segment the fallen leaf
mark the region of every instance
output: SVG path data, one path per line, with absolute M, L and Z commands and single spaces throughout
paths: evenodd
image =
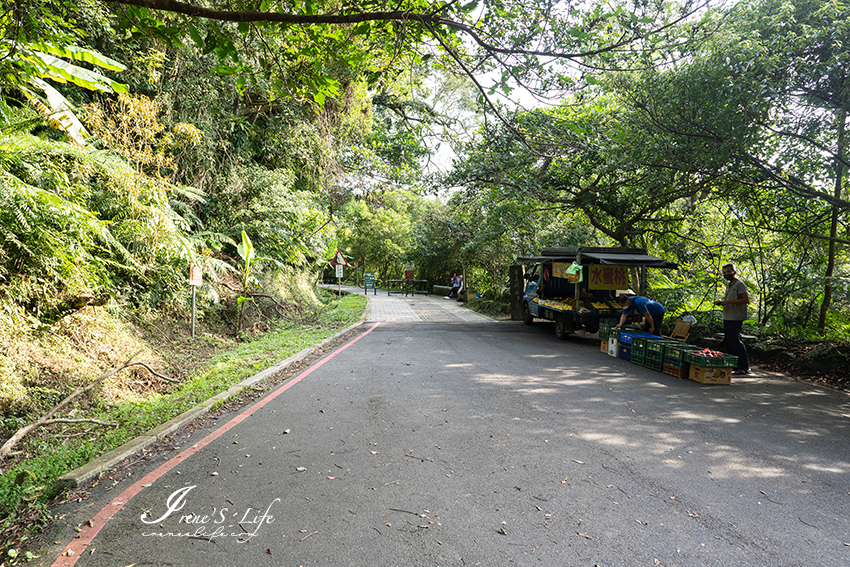
M 503 535 L 507 535 L 507 534 L 504 528 L 502 527 L 503 528 L 499 528 L 498 533 Z
M 592 539 L 592 537 L 588 535 L 578 532 L 576 532 L 576 534 L 584 538 L 588 539 Z
M 336 478 L 335 476 L 328 476 L 327 478 L 330 480 L 332 480 Z
M 272 552 L 270 548 L 267 548 L 266 551 L 267 554 L 272 555 Z
M 564 478 L 561 482 L 562 483 L 566 483 L 568 479 L 568 476 Z
M 295 470 L 299 472 L 303 472 L 307 470 L 306 467 L 297 467 Z

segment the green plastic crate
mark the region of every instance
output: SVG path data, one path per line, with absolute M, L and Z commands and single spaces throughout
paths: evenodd
M 640 348 L 645 349 L 647 346 L 648 341 L 653 340 L 662 340 L 659 338 L 654 339 L 648 336 L 643 336 L 639 337 L 633 337 L 632 342 L 633 346 L 636 346 Z
M 683 361 L 685 360 L 685 354 L 690 351 L 701 350 L 697 346 L 679 343 L 679 345 L 667 345 L 665 349 L 665 358 Z
M 665 355 L 663 362 L 666 365 L 671 366 L 677 368 L 682 368 L 689 365 L 691 363 L 686 362 L 682 359 L 671 358 Z
M 665 349 L 668 344 L 679 344 L 678 341 L 674 341 L 667 339 L 659 339 L 657 340 L 649 340 L 646 347 L 648 351 L 658 352 L 662 354 L 664 353 Z
M 704 367 L 737 367 L 737 357 L 729 355 L 712 357 L 710 356 L 701 356 L 689 351 L 686 355 L 686 361 L 694 365 Z
M 645 367 L 657 371 L 661 371 L 663 367 L 663 364 L 661 360 L 654 360 L 646 359 L 645 363 Z
M 644 357 L 648 360 L 654 361 L 663 362 L 663 354 L 657 351 L 647 350 Z
M 643 366 L 645 362 L 645 357 L 643 353 L 637 354 L 635 353 L 634 349 L 632 349 L 631 358 L 631 362 L 638 365 Z

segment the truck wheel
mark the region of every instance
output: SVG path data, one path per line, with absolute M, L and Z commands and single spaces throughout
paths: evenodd
M 556 321 L 555 334 L 556 338 L 563 340 L 567 338 L 571 331 L 571 329 L 567 324 L 567 320 L 563 317 L 558 317 Z
M 532 324 L 535 318 L 531 315 L 529 307 L 527 303 L 523 303 L 522 312 L 523 322 L 528 325 Z

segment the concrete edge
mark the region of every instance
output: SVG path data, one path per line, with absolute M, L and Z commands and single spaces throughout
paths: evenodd
M 176 431 L 197 418 L 209 412 L 216 403 L 226 400 L 267 377 L 283 370 L 289 366 L 306 358 L 343 335 L 359 327 L 365 322 L 367 309 L 365 309 L 359 321 L 312 346 L 304 349 L 250 377 L 162 424 L 103 455 L 97 457 L 88 463 L 63 475 L 55 481 L 54 486 L 59 491 L 76 488 L 87 481 L 102 474 L 118 463 Z

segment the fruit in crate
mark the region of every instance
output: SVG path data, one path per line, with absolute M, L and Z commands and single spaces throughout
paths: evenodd
M 714 351 L 707 347 L 706 349 L 692 353 L 695 355 L 709 357 L 721 357 L 725 356 L 725 353 L 718 351 Z

